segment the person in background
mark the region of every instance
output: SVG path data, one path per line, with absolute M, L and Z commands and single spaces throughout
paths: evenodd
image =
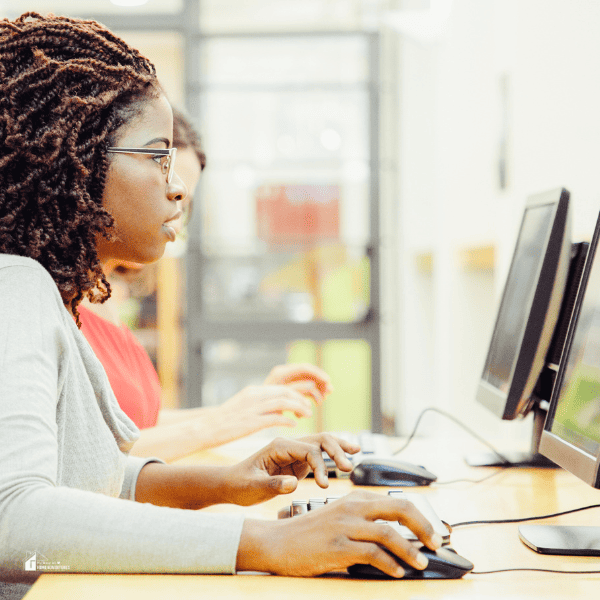
M 248 386 L 219 406 L 172 410 L 161 408 L 161 392 L 159 378 L 147 352 L 128 327 L 119 321 L 118 302 L 111 300 L 101 304 L 84 301 L 79 307 L 81 330 L 105 369 L 112 388 L 121 407 L 141 430 L 140 437 L 131 451 L 136 456 L 151 456 L 171 461 L 200 450 L 216 446 L 270 427 L 295 427 L 296 421 L 283 413 L 289 411 L 299 418 L 310 416 L 312 409 L 307 397 L 317 404 L 321 403 L 332 388 L 328 375 L 316 366 L 308 364 L 288 364 L 274 367 L 262 385 Z M 207 161 L 198 136 L 188 120 L 180 110 L 173 110 L 173 145 L 177 150 L 177 173 L 191 194 L 195 188 Z M 144 265 L 114 262 L 104 267 L 104 271 L 114 290 L 129 285 L 123 281 L 125 275 L 144 277 Z M 190 210 L 191 195 L 181 202 L 184 212 Z
M 293 490 L 312 468 L 318 486 L 328 486 L 323 451 L 345 472 L 352 468 L 344 452 L 358 452 L 358 447 L 324 433 L 297 440 L 279 439 L 238 464 L 227 467 L 169 465 L 150 458 L 140 459 L 129 454 L 140 432 L 119 407 L 104 370 L 80 330 L 79 306 L 83 297 L 110 298 L 110 287 L 104 269 L 114 262 L 155 263 L 163 254 L 168 242 L 175 239 L 173 224 L 179 220 L 186 189 L 174 169 L 172 110 L 149 61 L 98 22 L 28 13 L 0 25 L 0 441 L 0 597 L 20 599 L 40 572 L 26 568 L 32 552 L 60 564 L 64 573 L 229 573 L 257 571 L 290 576 L 313 576 L 360 563 L 370 564 L 397 578 L 405 573 L 393 555 L 422 570 L 428 561 L 417 547 L 380 519 L 403 522 L 430 548 L 437 549 L 442 540 L 411 502 L 367 492 L 353 493 L 303 517 L 270 521 L 197 510 L 218 503 L 249 505 Z

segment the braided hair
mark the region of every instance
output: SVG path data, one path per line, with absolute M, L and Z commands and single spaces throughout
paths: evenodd
M 0 20 L 0 252 L 33 258 L 43 265 L 53 278 L 67 307 L 71 308 L 79 324 L 78 305 L 84 296 L 95 302 L 106 300 L 110 295 L 110 286 L 97 259 L 96 242 L 98 236 L 114 239 L 114 219 L 102 206 L 102 198 L 109 161 L 106 149 L 114 144 L 119 129 L 139 113 L 145 101 L 160 93 L 154 66 L 98 22 L 28 12 L 13 21 Z

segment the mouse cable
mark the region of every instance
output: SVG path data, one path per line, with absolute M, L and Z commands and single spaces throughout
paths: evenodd
M 451 420 L 462 428 L 473 437 L 492 450 L 492 452 L 502 460 L 507 466 L 511 465 L 510 461 L 504 456 L 491 444 L 451 414 L 436 407 L 428 407 L 421 412 L 408 439 L 402 447 L 393 453 L 395 455 L 399 454 L 407 448 L 416 434 L 420 421 L 427 412 L 435 412 Z
M 447 485 L 457 483 L 479 483 L 483 482 L 504 472 L 509 468 L 513 468 L 512 465 L 505 465 L 507 466 L 502 466 L 492 473 L 486 476 L 479 479 L 461 478 L 445 481 L 434 481 L 431 485 L 439 486 L 442 485 Z
M 600 574 L 600 571 L 596 570 L 583 571 L 577 570 L 556 570 L 552 569 L 530 568 L 521 568 L 509 568 L 496 570 L 484 571 L 471 571 L 470 574 L 473 575 L 483 575 L 500 573 L 509 572 L 524 571 L 541 572 L 547 573 L 566 574 Z
M 490 524 L 500 524 L 517 523 L 538 520 L 547 519 L 561 516 L 595 508 L 600 508 L 600 503 L 586 506 L 551 514 L 510 519 L 490 520 L 484 520 L 460 522 L 450 525 L 452 531 L 453 530 L 459 527 L 475 525 Z

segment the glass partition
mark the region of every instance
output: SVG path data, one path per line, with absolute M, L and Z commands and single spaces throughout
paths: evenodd
M 377 52 L 372 35 L 352 33 L 206 35 L 197 39 L 199 74 L 193 81 L 196 112 L 207 160 L 189 229 L 187 275 L 188 285 L 188 366 L 187 405 L 221 402 L 249 382 L 260 383 L 275 363 L 307 360 L 329 372 L 337 391 L 315 415 L 311 427 L 341 430 L 380 429 L 379 392 L 380 370 L 378 250 L 378 155 Z M 260 357 L 266 357 L 259 366 L 253 363 Z
M 4 13 L 12 18 L 26 12 L 32 11 L 44 14 L 50 13 L 74 17 L 83 17 L 90 14 L 111 16 L 145 14 L 143 15 L 162 14 L 178 14 L 183 10 L 185 0 L 148 0 L 144 2 L 138 0 L 13 0 L 9 2 L 0 0 L 0 13 Z

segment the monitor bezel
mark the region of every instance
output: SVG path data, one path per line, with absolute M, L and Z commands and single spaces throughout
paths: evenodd
M 566 339 L 564 348 L 550 402 L 547 416 L 542 433 L 539 450 L 541 454 L 561 467 L 595 488 L 600 488 L 600 449 L 595 457 L 560 437 L 551 431 L 569 358 L 588 284 L 594 265 L 594 260 L 600 236 L 600 215 L 599 213 L 592 240 L 590 244 L 584 269 Z M 600 262 L 595 267 L 600 269 Z
M 564 187 L 531 196 L 527 199 L 519 231 L 520 236 L 527 211 L 542 205 L 555 204 L 552 226 L 546 240 L 543 259 L 531 306 L 521 340 L 517 350 L 517 359 L 512 374 L 509 391 L 505 393 L 485 380 L 483 370 L 476 392 L 476 400 L 504 420 L 510 420 L 527 415 L 533 405 L 531 398 L 537 380 L 544 366 L 546 357 L 560 311 L 561 304 L 567 281 L 571 252 L 571 218 L 569 193 Z M 506 283 L 504 289 L 484 366 L 486 367 L 507 291 Z M 517 238 L 506 282 L 513 268 L 518 245 Z

